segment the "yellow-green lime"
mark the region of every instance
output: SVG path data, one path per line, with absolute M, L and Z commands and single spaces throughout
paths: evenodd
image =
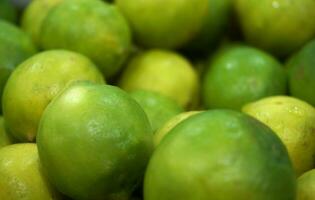
M 43 21 L 51 9 L 57 5 L 64 0 L 32 0 L 28 6 L 26 8 L 23 13 L 23 15 L 21 21 L 21 26 L 23 30 L 29 34 L 36 45 L 38 46 L 40 45 L 40 41 L 39 36 L 40 38 L 40 33 Z
M 14 25 L 1 20 L 0 21 L 0 78 L 0 111 L 2 111 L 2 103 L 1 99 L 4 87 L 11 73 L 14 69 L 19 64 L 26 59 L 36 53 L 36 50 L 30 38 L 27 34 Z
M 64 50 L 52 50 L 37 54 L 25 61 L 16 68 L 10 77 L 6 85 L 3 96 L 3 113 L 8 130 L 12 135 L 21 141 L 34 141 L 36 136 L 39 121 L 44 110 L 50 102 L 65 86 L 71 82 L 79 80 L 88 80 L 97 83 L 104 83 L 104 81 L 101 73 L 93 63 L 86 57 L 77 53 Z
M 315 200 L 315 169 L 313 169 L 311 170 L 306 172 L 298 178 L 298 183 L 297 181 L 298 186 L 297 193 L 297 200 Z
M 137 42 L 144 46 L 152 48 L 172 48 L 172 49 L 181 47 L 191 40 L 201 28 L 207 15 L 208 7 L 208 0 L 153 0 L 116 0 L 115 2 L 128 21 L 135 35 L 135 38 Z
M 194 101 L 198 93 L 199 83 L 198 76 L 196 71 L 187 59 L 176 53 L 171 51 L 161 50 L 148 50 L 134 57 L 130 62 L 120 78 L 119 85 L 122 88 L 127 91 L 132 91 L 138 89 L 143 89 L 157 92 L 174 100 L 181 106 L 186 107 Z
M 315 108 L 303 101 L 292 97 L 282 96 L 276 96 L 262 99 L 247 105 L 243 108 L 244 112 L 258 119 L 270 127 L 282 140 L 288 150 L 291 159 L 293 163 L 296 174 L 298 176 L 314 167 L 315 157 Z
M 315 14 L 314 10 L 315 6 L 315 0 L 238 0 L 234 1 L 237 15 L 245 37 L 248 42 L 258 47 L 266 50 L 276 55 L 282 56 L 286 56 L 299 49 L 303 45 L 314 37 L 315 31 L 315 21 L 309 19 L 315 19 Z
M 0 199 L 3 200 L 61 200 L 60 195 L 52 187 L 43 174 L 39 160 L 36 144 L 24 143 L 26 144 L 16 144 L 7 146 L 0 149 Z

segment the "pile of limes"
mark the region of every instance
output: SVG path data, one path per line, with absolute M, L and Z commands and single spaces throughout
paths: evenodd
M 315 200 L 315 0 L 84 0 L 0 0 L 0 200 Z

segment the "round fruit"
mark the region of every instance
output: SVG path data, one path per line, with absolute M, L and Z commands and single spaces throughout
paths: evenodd
M 36 144 L 16 144 L 7 146 L 0 149 L 0 199 L 5 200 L 54 200 L 61 199 L 57 193 L 50 185 L 46 180 L 42 173 L 40 164 L 39 162 L 37 149 Z
M 174 117 L 173 117 L 165 123 L 164 124 L 160 129 L 158 129 L 154 135 L 154 141 L 155 147 L 157 147 L 167 134 L 175 127 L 180 123 L 190 117 L 201 112 L 202 111 L 189 111 L 191 112 L 186 112 L 179 114 Z
M 10 137 L 10 136 L 5 129 L 4 121 L 3 117 L 0 117 L 0 148 L 1 148 L 5 146 L 9 145 L 13 143 L 13 138 Z
M 214 47 L 220 40 L 228 24 L 231 11 L 232 4 L 232 0 L 208 0 L 208 11 L 203 23 L 203 25 L 201 29 L 191 42 L 188 45 L 187 50 L 194 52 L 204 51 L 208 51 Z
M 116 7 L 107 3 L 97 0 L 66 0 L 61 3 L 50 11 L 42 23 L 40 36 L 41 40 L 41 46 L 45 49 L 53 49 L 60 48 L 67 49 L 79 52 L 90 58 L 100 69 L 107 78 L 117 73 L 128 54 L 131 44 L 131 37 L 129 28 L 127 23 Z
M 36 134 L 39 121 L 44 110 L 51 100 L 70 82 L 78 80 L 89 80 L 98 83 L 103 83 L 104 81 L 101 73 L 91 61 L 82 55 L 73 52 L 62 50 L 53 50 L 40 53 L 28 59 L 17 67 L 10 77 L 6 85 L 3 96 L 3 112 L 6 124 L 10 133 L 18 139 L 22 141 L 34 141 Z
M 2 105 L 1 100 L 2 95 L 5 84 L 11 73 L 16 66 L 29 57 L 35 54 L 36 50 L 30 38 L 23 32 L 18 28 L 13 25 L 1 20 L 0 21 L 0 78 L 0 105 Z M 0 113 L 2 109 L 2 106 L 0 106 Z
M 315 74 L 315 39 L 308 44 L 300 51 L 290 59 L 287 65 L 289 77 L 289 86 L 290 94 L 298 98 L 306 101 L 314 106 L 315 106 L 315 78 L 314 80 Z
M 268 0 L 236 0 L 235 3 L 236 11 L 238 15 L 246 40 L 250 43 L 258 47 L 269 51 L 276 55 L 285 56 L 293 52 L 302 46 L 303 44 L 312 39 L 315 33 L 315 20 L 309 20 L 315 18 L 315 11 L 314 13 L 315 4 L 315 0 Z
M 177 48 L 181 47 L 193 38 L 200 29 L 207 14 L 208 4 L 208 0 L 166 0 L 168 1 L 162 0 L 116 0 L 117 5 L 128 20 L 135 34 L 135 37 L 138 43 L 147 47 L 162 48 Z
M 286 73 L 279 62 L 269 55 L 257 49 L 245 46 L 238 45 L 224 50 L 214 57 L 205 76 L 203 83 L 203 97 L 204 103 L 207 108 L 227 108 L 239 110 L 245 104 L 259 99 L 263 97 L 276 95 L 285 94 L 286 90 Z
M 181 107 L 174 101 L 158 93 L 150 91 L 142 90 L 136 90 L 130 93 L 131 97 L 135 99 L 143 109 L 147 115 L 151 125 L 153 132 L 154 132 L 159 128 L 164 125 L 166 121 L 178 114 L 184 111 L 182 107 Z
M 301 176 L 298 179 L 297 200 L 315 200 L 315 171 L 314 169 L 305 173 Z
M 315 109 L 310 105 L 298 99 L 290 97 L 279 96 L 277 97 L 269 97 L 247 105 L 243 109 L 244 112 L 254 117 L 263 122 L 267 125 L 280 137 L 287 148 L 295 169 L 297 175 L 301 175 L 302 173 L 311 169 L 314 167 L 315 149 Z
M 40 45 L 40 41 L 39 36 L 40 38 L 40 32 L 43 21 L 51 9 L 53 8 L 63 0 L 32 0 L 30 4 L 28 5 L 23 14 L 21 24 L 23 30 L 29 34 L 32 38 L 35 44 L 38 46 Z
M 136 101 L 132 99 L 129 95 L 117 87 L 104 85 L 98 85 L 87 82 L 80 82 L 71 85 L 66 89 L 51 102 L 45 111 L 41 121 L 37 140 L 38 144 L 40 159 L 50 181 L 63 193 L 74 199 L 87 199 L 91 200 L 108 199 L 127 199 L 140 181 L 153 148 L 153 136 L 150 124 L 145 113 Z
M 133 58 L 127 67 L 122 76 L 119 83 L 120 87 L 128 91 L 139 89 L 143 89 L 157 92 L 174 100 L 180 105 L 184 107 L 188 106 L 193 100 L 195 98 L 198 91 L 198 77 L 196 72 L 190 63 L 183 57 L 173 52 L 161 50 L 150 50 Z
M 6 20 L 12 22 L 16 22 L 17 18 L 17 12 L 13 5 L 12 4 L 10 0 L 1 0 L 0 3 L 0 19 Z M 2 30 L 1 27 L 0 30 Z
M 144 188 L 144 199 L 149 200 L 183 199 L 188 200 L 207 200 L 212 199 L 219 200 L 249 200 L 295 200 L 295 193 L 296 181 L 294 172 L 286 150 L 284 146 L 279 139 L 268 127 L 256 120 L 248 116 L 238 112 L 225 110 L 213 110 L 204 112 L 191 117 L 176 126 L 156 149 L 151 158 L 145 175 Z

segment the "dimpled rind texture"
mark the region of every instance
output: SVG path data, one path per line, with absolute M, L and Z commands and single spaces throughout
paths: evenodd
M 285 148 L 278 137 L 266 126 L 253 118 L 239 112 L 227 110 L 211 110 L 192 116 L 175 127 L 156 149 L 151 158 L 146 172 L 144 184 L 144 199 L 149 200 L 172 200 L 176 199 L 195 200 L 207 200 L 211 199 L 220 200 L 249 200 L 295 200 L 296 179 L 293 168 Z
M 86 82 L 81 82 L 71 85 L 58 96 L 52 102 L 46 109 L 40 124 L 38 139 L 38 144 L 40 159 L 44 169 L 47 173 L 50 180 L 61 192 L 75 199 L 84 200 L 97 200 L 102 199 L 117 200 L 127 198 L 141 180 L 147 163 L 153 149 L 153 136 L 150 124 L 145 113 L 137 102 L 130 97 L 127 93 L 117 87 L 105 85 L 97 85 Z

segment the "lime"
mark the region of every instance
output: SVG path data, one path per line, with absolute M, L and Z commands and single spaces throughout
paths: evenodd
M 99 68 L 107 78 L 118 72 L 130 49 L 131 43 L 131 37 L 129 28 L 126 21 L 116 7 L 108 3 L 103 2 L 100 0 L 67 0 L 60 3 L 49 12 L 42 23 L 41 31 L 40 35 L 41 45 L 44 49 L 54 49 L 59 48 L 72 50 L 83 54 L 90 58 Z
M 40 45 L 40 41 L 39 36 L 40 38 L 40 32 L 42 25 L 43 21 L 51 9 L 54 7 L 63 0 L 32 0 L 30 4 L 28 5 L 24 11 L 22 18 L 21 25 L 23 30 L 29 34 L 32 38 L 35 44 L 38 46 Z
M 289 77 L 289 84 L 290 94 L 311 104 L 315 107 L 315 79 L 314 81 L 315 73 L 315 40 L 313 40 L 309 43 L 295 55 L 290 59 L 287 65 Z
M 287 152 L 284 146 L 276 135 L 266 126 L 260 122 L 244 114 L 235 111 L 223 110 L 207 111 L 194 115 L 176 126 L 156 149 L 151 158 L 145 175 L 144 188 L 144 199 L 149 200 L 172 200 L 176 199 L 195 200 L 207 200 L 211 199 L 218 200 L 295 200 L 296 181 L 294 171 Z
M 16 144 L 7 146 L 0 149 L 0 199 L 5 200 L 56 200 L 60 198 L 56 191 L 50 186 L 42 172 L 41 167 L 39 161 L 37 149 L 36 144 L 24 143 L 26 144 Z
M 154 142 L 155 146 L 158 146 L 160 143 L 169 132 L 180 123 L 190 117 L 201 112 L 202 111 L 191 111 L 187 112 L 184 112 L 177 115 L 168 120 L 162 127 L 157 130 L 154 136 Z
M 315 169 L 314 169 L 305 173 L 301 176 L 298 179 L 297 200 L 315 200 Z
M 254 117 L 268 125 L 280 137 L 287 148 L 295 169 L 296 173 L 298 176 L 314 167 L 315 149 L 315 137 L 314 133 L 315 127 L 315 109 L 310 105 L 305 102 L 295 98 L 282 96 L 273 97 L 265 98 L 247 105 L 243 109 L 244 112 Z
M 132 59 L 123 73 L 118 85 L 125 90 L 130 91 L 138 89 L 143 89 L 157 92 L 174 100 L 181 106 L 186 107 L 193 102 L 193 99 L 197 97 L 199 82 L 197 73 L 188 60 L 180 55 L 170 51 L 160 50 L 149 50 L 136 56 Z
M 293 52 L 301 47 L 305 43 L 313 38 L 315 33 L 315 21 L 309 19 L 315 19 L 315 14 L 314 10 L 315 6 L 315 1 L 313 0 L 258 0 L 236 0 L 235 3 L 236 11 L 246 39 L 250 43 L 258 47 L 269 51 L 276 55 L 285 56 Z
M 73 52 L 62 50 L 52 50 L 37 54 L 25 61 L 16 68 L 10 77 L 6 85 L 3 96 L 3 112 L 6 124 L 10 133 L 21 141 L 34 141 L 36 134 L 39 121 L 45 108 L 52 99 L 70 82 L 78 80 L 89 80 L 98 83 L 103 83 L 104 81 L 101 73 L 93 63 L 89 59 L 82 55 Z
M 0 105 L 2 105 L 1 100 L 2 95 L 5 84 L 11 73 L 16 66 L 29 57 L 35 54 L 36 50 L 30 38 L 23 32 L 17 27 L 4 21 L 0 20 L 0 78 Z M 3 107 L 0 106 L 0 113 Z
M 200 29 L 207 14 L 208 4 L 208 0 L 193 0 L 195 1 L 187 0 L 137 0 L 115 0 L 117 6 L 118 6 L 129 22 L 135 34 L 136 41 L 142 45 L 153 48 L 177 48 L 181 47 L 195 36 L 195 35 Z
M 92 200 L 107 199 L 112 200 L 117 199 L 127 199 L 131 193 L 140 182 L 153 148 L 153 136 L 149 121 L 143 110 L 136 101 L 131 98 L 127 93 L 116 87 L 112 86 L 93 84 L 89 82 L 80 82 L 72 84 L 68 87 L 50 103 L 45 111 L 41 121 L 37 139 L 40 159 L 44 169 L 47 173 L 50 180 L 61 192 L 75 199 L 85 199 Z
M 280 63 L 272 57 L 264 52 L 254 48 L 242 45 L 234 45 L 236 46 L 231 46 L 219 52 L 218 55 L 213 58 L 209 65 L 203 81 L 203 97 L 204 103 L 207 108 L 227 108 L 239 110 L 245 104 L 259 99 L 263 97 L 277 95 L 285 94 L 286 90 L 286 74 Z
M 155 92 L 143 90 L 136 90 L 130 93 L 130 94 L 139 104 L 143 109 L 147 115 L 149 120 L 152 127 L 153 132 L 154 132 L 159 128 L 164 125 L 166 121 L 178 114 L 184 111 L 182 107 L 179 106 L 176 102 L 171 99 L 160 94 Z

